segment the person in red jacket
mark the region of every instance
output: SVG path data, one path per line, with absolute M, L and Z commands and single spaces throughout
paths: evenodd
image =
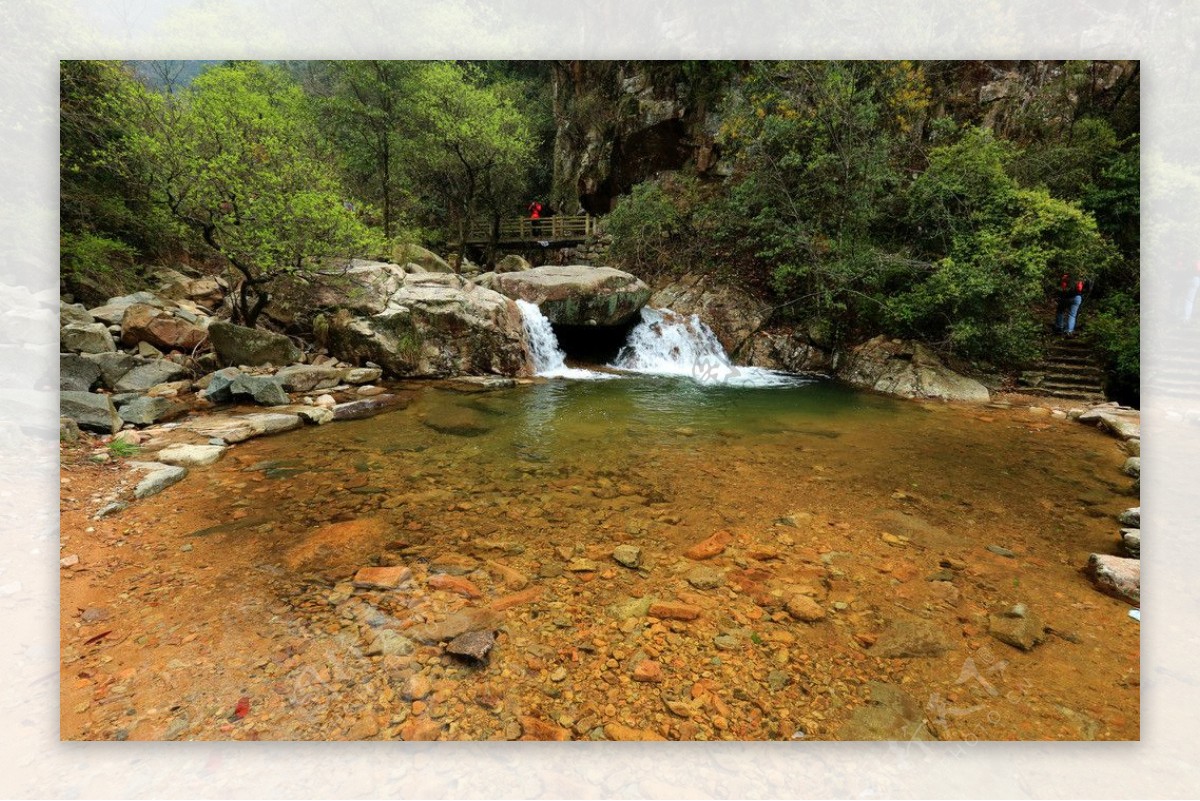
M 1078 311 L 1082 302 L 1084 291 L 1084 279 L 1077 277 L 1073 278 L 1065 272 L 1059 281 L 1057 311 L 1055 325 L 1055 332 L 1064 333 L 1068 336 L 1073 336 Z
M 541 203 L 535 200 L 529 204 L 528 209 L 531 222 L 530 232 L 536 236 L 539 226 L 538 221 L 541 217 L 543 207 Z

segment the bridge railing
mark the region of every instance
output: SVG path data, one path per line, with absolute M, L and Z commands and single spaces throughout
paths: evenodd
M 582 215 L 558 215 L 534 220 L 528 217 L 508 218 L 499 221 L 498 242 L 577 241 L 582 241 L 597 231 L 598 218 L 584 214 Z M 485 244 L 491 241 L 492 231 L 492 223 L 477 223 L 468 230 L 465 241 L 469 244 Z

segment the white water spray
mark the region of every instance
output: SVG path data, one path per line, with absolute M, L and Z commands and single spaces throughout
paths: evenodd
M 645 307 L 641 310 L 641 320 L 630 333 L 627 340 L 611 367 L 646 374 L 689 377 L 701 384 L 758 387 L 793 385 L 808 383 L 808 379 L 796 375 L 752 367 L 736 366 L 732 364 L 713 331 L 694 314 L 689 317 L 664 309 Z
M 604 379 L 616 377 L 608 374 L 567 367 L 565 363 L 565 354 L 560 348 L 550 322 L 542 313 L 537 305 L 518 298 L 516 302 L 522 316 L 536 375 L 546 377 L 557 377 L 583 379 Z

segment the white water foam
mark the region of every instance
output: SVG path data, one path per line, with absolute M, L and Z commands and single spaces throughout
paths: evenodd
M 629 334 L 628 339 L 611 366 L 618 369 L 645 374 L 688 377 L 701 384 L 752 387 L 792 386 L 807 383 L 811 380 L 797 375 L 753 367 L 737 366 L 732 364 L 713 331 L 695 315 L 685 316 L 666 309 L 642 308 L 640 321 Z
M 617 377 L 610 374 L 581 369 L 566 367 L 565 362 L 565 354 L 560 348 L 550 322 L 542 313 L 537 305 L 521 299 L 515 300 L 523 319 L 523 323 L 529 343 L 535 374 L 539 376 L 594 380 L 610 379 Z

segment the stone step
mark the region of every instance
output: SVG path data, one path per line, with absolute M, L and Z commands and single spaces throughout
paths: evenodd
M 1085 401 L 1089 403 L 1101 403 L 1108 399 L 1102 394 L 1068 390 L 1050 389 L 1039 387 L 1031 392 L 1053 397 L 1065 399 Z
M 1099 380 L 1103 378 L 1104 374 L 1101 369 L 1093 365 L 1069 364 L 1053 364 L 1047 363 L 1040 366 L 1037 371 L 1047 375 L 1052 374 L 1056 374 L 1093 377 Z
M 1050 374 L 1043 375 L 1042 384 L 1056 383 L 1073 386 L 1090 386 L 1100 388 L 1104 387 L 1104 382 L 1091 377 L 1084 377 L 1068 375 Z

